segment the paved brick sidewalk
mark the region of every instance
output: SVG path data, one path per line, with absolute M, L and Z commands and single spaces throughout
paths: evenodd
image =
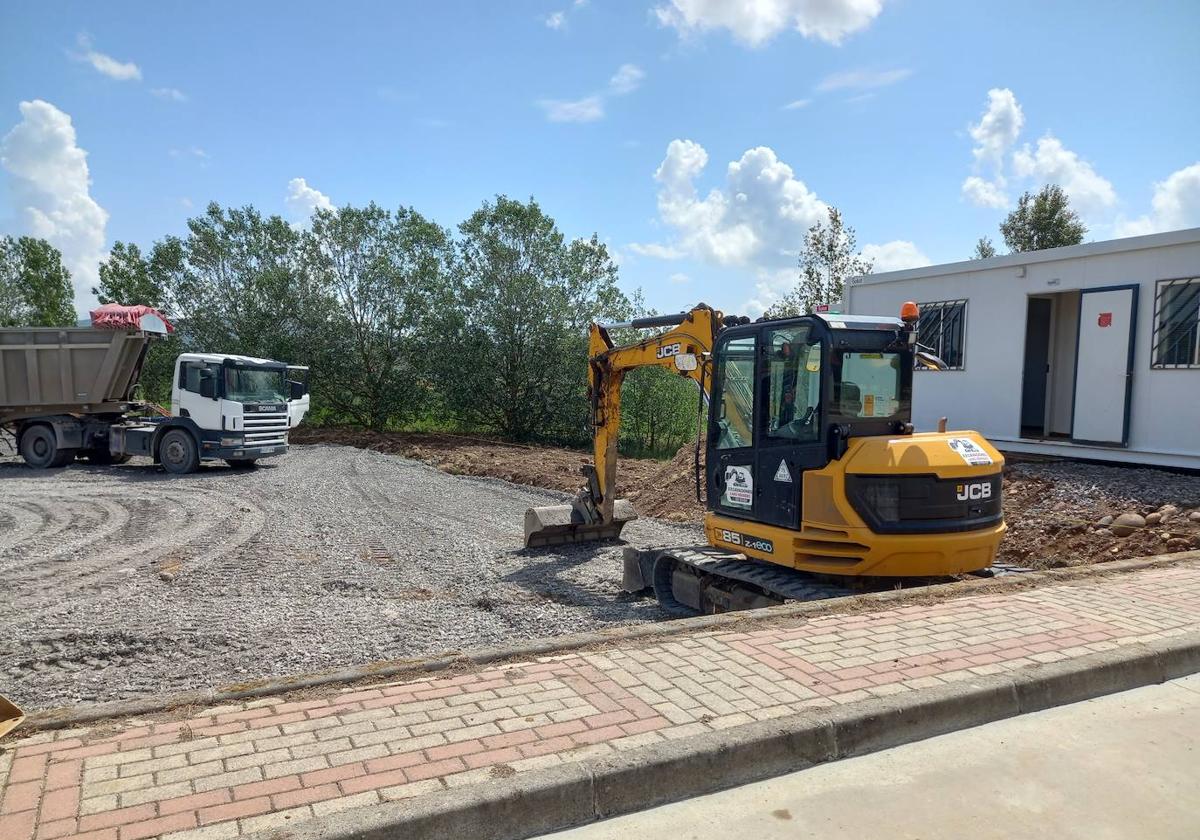
M 322 699 L 294 702 L 272 699 L 219 708 L 173 722 L 131 721 L 7 740 L 0 761 L 0 839 L 21 840 L 79 837 L 91 840 L 134 840 L 161 835 L 177 840 L 213 840 L 296 823 L 312 817 L 507 775 L 825 706 L 904 692 L 1189 632 L 1200 619 L 1200 565 L 1190 564 L 865 613 L 779 620 L 748 632 L 706 631 L 480 670 L 470 674 L 347 690 Z

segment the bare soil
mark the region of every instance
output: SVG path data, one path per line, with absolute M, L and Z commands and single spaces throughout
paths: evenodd
M 1071 566 L 1200 548 L 1200 521 L 1188 515 L 1200 510 L 1200 476 L 1170 471 L 1059 460 L 1010 459 L 1004 470 L 1004 508 L 1009 531 L 1001 545 L 999 560 L 1038 569 Z M 296 442 L 334 442 L 391 452 L 427 462 L 447 472 L 501 478 L 511 482 L 571 492 L 582 486 L 578 468 L 591 459 L 583 450 L 517 445 L 482 438 L 411 433 L 384 434 L 345 429 L 300 429 Z M 688 444 L 667 462 L 622 458 L 618 472 L 618 487 L 642 515 L 677 523 L 702 523 L 705 507 L 696 497 L 693 445 Z M 1103 517 L 1129 513 L 1144 515 L 1165 510 L 1164 520 L 1121 538 L 1099 524 Z

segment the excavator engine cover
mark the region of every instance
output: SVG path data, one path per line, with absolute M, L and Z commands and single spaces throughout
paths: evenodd
M 537 507 L 528 509 L 525 515 L 525 547 L 530 548 L 552 545 L 618 538 L 625 524 L 638 518 L 631 502 L 625 499 L 615 499 L 613 519 L 605 523 L 590 515 L 586 506 L 577 502 L 572 504 Z

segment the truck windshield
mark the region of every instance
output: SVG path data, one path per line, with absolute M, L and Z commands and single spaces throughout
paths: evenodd
M 284 402 L 286 398 L 286 388 L 285 373 L 284 369 L 234 367 L 225 367 L 225 398 L 236 402 Z

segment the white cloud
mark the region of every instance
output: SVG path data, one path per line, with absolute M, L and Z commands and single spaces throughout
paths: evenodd
M 1060 185 L 1070 198 L 1072 205 L 1085 216 L 1115 205 L 1116 194 L 1111 182 L 1099 175 L 1090 164 L 1080 158 L 1076 153 L 1065 148 L 1059 140 L 1051 135 L 1047 135 L 1037 141 L 1036 151 L 1027 144 L 1013 155 L 1014 172 L 1017 176 L 1036 179 L 1044 183 L 1054 183 Z
M 1023 112 L 1012 91 L 1006 88 L 994 88 L 988 91 L 988 103 L 978 123 L 969 126 L 968 131 L 975 144 L 972 151 L 976 168 L 987 167 L 993 175 L 988 179 L 975 174 L 966 178 L 961 187 L 963 197 L 976 206 L 1003 209 L 1009 205 L 1004 174 L 1005 156 L 1016 141 L 1024 124 Z
M 756 0 L 752 2 L 732 2 L 728 0 L 670 0 L 665 4 L 655 8 L 654 12 L 661 25 L 675 28 L 682 36 L 713 29 L 726 29 L 738 40 L 752 47 L 761 46 L 790 26 L 807 38 L 838 44 L 847 36 L 867 27 L 882 10 L 884 0 Z
M 170 156 L 178 158 L 190 156 L 202 160 L 206 160 L 210 157 L 206 150 L 198 146 L 194 146 L 186 149 L 173 148 L 169 150 Z
M 564 28 L 566 24 L 566 13 L 561 11 L 557 11 L 550 14 L 545 18 L 544 22 L 547 27 L 554 30 L 558 30 Z
M 995 180 L 987 180 L 975 175 L 966 177 L 961 188 L 963 196 L 971 203 L 977 206 L 1001 209 L 1008 207 L 1009 200 L 1004 188 L 1004 180 L 998 176 Z
M 0 140 L 0 165 L 11 174 L 11 196 L 27 230 L 32 236 L 44 238 L 61 251 L 67 268 L 71 271 L 78 305 L 86 308 L 96 301 L 89 288 L 98 282 L 98 265 L 105 257 L 105 230 L 109 215 L 90 195 L 91 180 L 85 152 L 78 144 L 70 116 L 44 100 L 20 102 L 21 121 Z
M 701 145 L 689 140 L 675 139 L 668 146 L 666 155 L 654 176 L 659 183 L 658 208 L 663 222 L 677 231 L 678 242 L 669 246 L 691 256 L 720 265 L 758 265 L 770 267 L 793 263 L 807 229 L 825 217 L 827 207 L 769 147 L 752 148 L 727 166 L 725 186 L 700 197 L 694 182 L 707 165 L 708 155 Z
M 816 88 L 818 92 L 829 92 L 839 90 L 866 90 L 888 86 L 908 78 L 912 73 L 911 69 L 903 68 L 898 68 L 884 71 L 877 71 L 865 69 L 859 69 L 831 74 L 820 81 Z
M 187 100 L 187 96 L 183 92 L 178 89 L 169 87 L 155 88 L 151 89 L 151 94 L 159 98 L 179 102 L 183 102 Z
M 978 124 L 969 126 L 969 134 L 977 142 L 972 152 L 978 162 L 1000 166 L 1007 151 L 1014 144 L 1020 133 L 1024 124 L 1023 112 L 1012 91 L 1006 88 L 995 88 L 988 91 L 988 104 Z
M 95 70 L 110 78 L 121 81 L 139 80 L 143 77 L 140 69 L 134 62 L 122 62 L 106 54 L 94 50 L 89 36 L 81 33 L 77 38 L 77 42 L 83 52 L 75 57 L 79 60 L 85 61 L 91 64 Z
M 609 80 L 609 92 L 614 95 L 624 95 L 637 89 L 645 76 L 644 70 L 633 64 L 623 64 Z
M 931 261 L 914 243 L 904 240 L 896 240 L 881 244 L 866 244 L 861 251 L 862 256 L 871 261 L 875 272 L 885 272 L 930 265 Z
M 328 210 L 335 209 L 332 201 L 324 194 L 307 184 L 304 178 L 297 177 L 292 179 L 288 183 L 285 204 L 289 215 L 295 224 L 305 224 L 317 209 Z
M 783 110 L 798 110 L 806 107 L 813 101 L 810 99 L 798 99 L 790 102 L 782 107 Z
M 687 274 L 680 272 L 675 272 L 668 277 L 668 281 L 672 284 L 679 285 L 690 283 L 690 278 Z
M 544 111 L 548 120 L 552 122 L 569 122 L 580 123 L 597 121 L 605 116 L 603 99 L 599 96 L 589 96 L 578 100 L 541 100 L 537 103 Z
M 544 112 L 548 121 L 581 123 L 592 122 L 602 119 L 605 115 L 606 100 L 613 97 L 629 94 L 638 88 L 646 75 L 641 68 L 633 64 L 623 64 L 616 71 L 603 91 L 574 100 L 543 99 L 536 103 Z
M 627 247 L 636 254 L 653 258 L 667 260 L 673 260 L 682 258 L 685 255 L 683 251 L 674 247 L 657 243 L 632 243 Z
M 1200 161 L 1171 174 L 1164 181 L 1156 183 L 1152 200 L 1153 213 L 1133 220 L 1117 223 L 1116 236 L 1133 236 L 1200 226 Z

